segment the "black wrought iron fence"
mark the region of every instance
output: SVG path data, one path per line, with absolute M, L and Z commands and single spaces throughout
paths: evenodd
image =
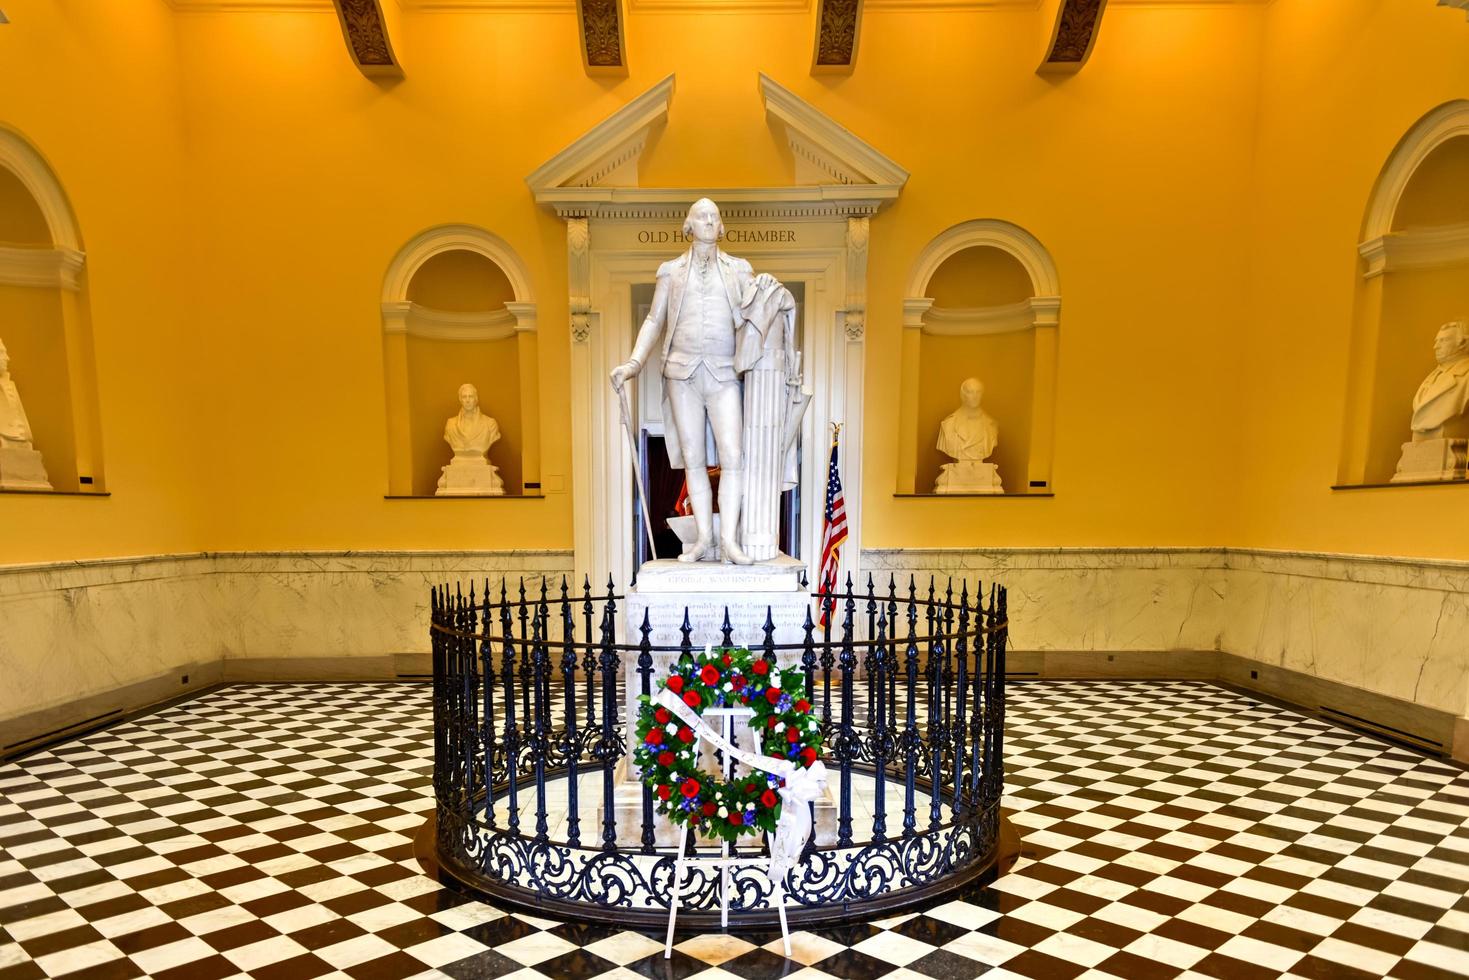
M 463 882 L 504 900 L 565 916 L 604 918 L 610 908 L 624 921 L 651 925 L 664 919 L 673 865 L 668 826 L 656 817 L 651 791 L 627 771 L 626 688 L 646 695 L 656 688 L 655 661 L 691 657 L 698 648 L 686 609 L 677 646 L 654 646 L 648 614 L 619 634 L 620 596 L 612 582 L 598 595 L 586 580 L 577 592 L 565 581 L 520 583 L 517 592 L 445 586 L 432 590 L 437 844 L 441 864 Z M 1003 778 L 1004 666 L 1008 629 L 1005 589 L 908 583 L 855 591 L 849 578 L 845 589 L 813 593 L 799 642 L 777 643 L 770 613 L 755 651 L 765 660 L 801 666 L 811 707 L 821 718 L 833 799 L 815 807 L 816 829 L 786 887 L 794 922 L 843 918 L 854 910 L 909 904 L 970 881 L 993 865 Z M 736 873 L 731 907 L 736 925 L 763 925 L 770 917 L 768 880 L 751 869 Z M 689 869 L 681 901 L 691 927 L 718 913 L 718 875 Z M 728 612 L 716 646 L 734 645 Z

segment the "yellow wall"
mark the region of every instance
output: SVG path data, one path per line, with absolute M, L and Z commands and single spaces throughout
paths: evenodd
M 1230 399 L 1241 432 L 1237 475 L 1242 521 L 1231 542 L 1245 546 L 1453 558 L 1469 557 L 1469 486 L 1334 491 L 1342 440 L 1349 356 L 1360 271 L 1356 248 L 1373 185 L 1399 140 L 1428 110 L 1469 92 L 1469 29 L 1460 13 L 1429 4 L 1339 0 L 1323 18 L 1320 5 L 1300 0 L 1277 0 L 1266 8 L 1265 53 L 1253 185 L 1249 318 L 1241 323 L 1240 338 L 1253 354 Z M 1422 351 L 1420 379 L 1431 365 L 1424 335 L 1408 341 Z
M 220 327 L 202 316 L 186 316 L 196 263 L 212 250 L 192 245 L 184 218 L 186 163 L 174 16 L 163 3 L 93 3 L 86 0 L 5 0 L 10 24 L 0 27 L 0 122 L 23 134 L 55 170 L 76 214 L 87 256 L 85 310 L 92 322 L 103 445 L 111 497 L 91 498 L 0 494 L 0 563 L 193 551 L 206 547 L 204 522 L 225 491 L 215 460 L 228 450 L 215 393 L 238 382 L 229 364 L 213 360 L 211 334 Z M 28 406 L 44 397 L 33 384 L 21 389 Z
M 7 1 L 13 23 L 0 31 L 0 120 L 25 132 L 54 164 L 76 207 L 86 242 L 110 500 L 0 498 L 3 562 L 195 549 L 569 548 L 571 450 L 564 224 L 534 204 L 522 178 L 552 154 L 668 73 L 678 73 L 672 112 L 641 160 L 645 185 L 785 184 L 794 162 L 763 116 L 755 73 L 767 72 L 914 173 L 900 200 L 872 221 L 866 346 L 865 546 L 1250 545 L 1429 555 L 1468 553 L 1460 488 L 1334 495 L 1361 210 L 1389 150 L 1422 112 L 1469 89 L 1469 30 L 1449 11 L 1377 0 L 1341 0 L 1324 19 L 1317 3 L 1111 5 L 1092 61 L 1074 78 L 1034 74 L 1047 26 L 1040 11 L 867 12 L 855 75 L 810 77 L 810 12 L 635 15 L 629 21 L 630 78 L 590 80 L 580 69 L 573 14 L 389 12 L 405 80 L 369 82 L 351 67 L 332 11 L 174 13 L 162 2 Z M 913 260 L 936 233 L 966 218 L 1005 218 L 1035 234 L 1057 261 L 1062 297 L 1053 500 L 895 500 L 902 304 Z M 481 225 L 507 240 L 526 263 L 538 303 L 543 501 L 387 501 L 380 293 L 385 268 L 403 244 L 427 227 L 452 221 Z

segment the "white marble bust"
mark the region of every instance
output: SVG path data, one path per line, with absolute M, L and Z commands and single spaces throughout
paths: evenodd
M 9 353 L 0 340 L 0 489 L 51 489 L 41 455 L 33 446 L 33 434 L 16 385 L 9 373 Z
M 503 495 L 503 482 L 495 468 L 487 459 L 488 450 L 501 436 L 497 421 L 481 411 L 477 387 L 467 383 L 460 386 L 458 393 L 461 411 L 446 421 L 444 438 L 455 454 L 450 463 L 443 468 L 435 495 Z
M 1393 482 L 1464 479 L 1466 448 L 1469 444 L 1469 417 L 1464 416 L 1469 404 L 1469 320 L 1461 319 L 1444 323 L 1436 333 L 1433 348 L 1437 364 L 1416 390 L 1412 404 L 1410 442 L 1404 444 Z
M 998 442 L 998 426 L 994 418 L 981 408 L 984 387 L 978 378 L 965 379 L 960 388 L 960 406 L 940 423 L 936 448 L 956 462 L 943 465 L 934 489 L 936 493 L 1001 493 L 1003 489 L 996 466 L 985 461 L 994 452 Z

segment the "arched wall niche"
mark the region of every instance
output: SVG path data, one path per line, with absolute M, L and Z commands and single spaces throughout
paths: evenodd
M 488 454 L 504 480 L 506 495 L 539 494 L 538 364 L 535 305 L 524 265 L 512 248 L 491 232 L 469 225 L 447 225 L 429 229 L 404 246 L 391 263 L 383 286 L 382 309 L 389 462 L 388 496 L 433 497 L 441 469 L 452 454 L 442 438 L 445 420 L 459 411 L 457 395 L 460 384 L 473 383 L 479 391 L 482 409 L 498 421 L 501 437 Z
M 1404 444 L 1412 440 L 1411 415 L 1415 392 L 1434 367 L 1433 340 L 1442 323 L 1469 316 L 1469 100 L 1456 100 L 1433 109 L 1415 124 L 1393 150 L 1373 188 L 1364 216 L 1347 396 L 1347 407 L 1338 477 L 1339 485 L 1373 485 L 1394 482 L 1419 482 L 1414 464 L 1398 473 Z
M 958 406 L 960 384 L 971 375 L 985 385 L 983 407 L 999 425 L 999 445 L 989 460 L 997 465 L 1006 493 L 1050 493 L 1052 488 L 1051 469 L 1060 300 L 1059 278 L 1049 253 L 1032 234 L 1009 222 L 985 218 L 956 225 L 935 238 L 921 253 L 910 277 L 904 309 L 898 493 L 931 493 L 941 465 L 949 460 L 935 448 L 940 421 Z
M 54 170 L 32 144 L 17 131 L 0 124 L 0 334 L 11 360 L 11 375 L 20 392 L 32 432 L 34 449 L 40 451 L 51 488 L 68 492 L 101 492 L 105 487 L 100 448 L 100 415 L 97 402 L 93 345 L 86 299 L 82 238 L 75 215 Z

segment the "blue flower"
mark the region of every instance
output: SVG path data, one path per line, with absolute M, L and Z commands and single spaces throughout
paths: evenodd
M 746 811 L 743 817 L 743 821 L 746 826 L 751 826 L 755 824 L 755 813 L 752 811 Z
M 792 699 L 787 695 L 782 695 L 776 709 L 783 713 L 789 711 L 793 704 Z
M 777 786 L 782 782 L 781 777 L 775 774 L 767 774 L 767 782 L 768 786 Z

